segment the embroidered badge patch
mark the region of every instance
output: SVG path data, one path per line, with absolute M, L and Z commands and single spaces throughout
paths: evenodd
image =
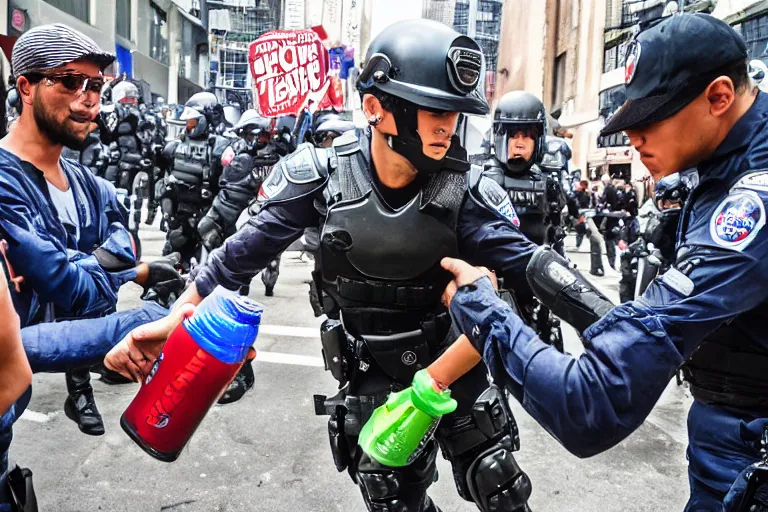
M 629 85 L 635 76 L 641 52 L 641 46 L 638 41 L 634 41 L 630 43 L 630 47 L 627 51 L 627 54 L 625 62 L 625 85 Z
M 479 191 L 487 203 L 513 224 L 517 227 L 520 227 L 520 220 L 508 195 L 496 182 L 489 178 L 483 177 L 479 183 Z
M 740 251 L 747 247 L 765 224 L 765 210 L 763 202 L 757 194 L 750 190 L 738 190 L 726 197 L 717 207 L 710 222 L 710 234 L 715 243 L 721 246 Z

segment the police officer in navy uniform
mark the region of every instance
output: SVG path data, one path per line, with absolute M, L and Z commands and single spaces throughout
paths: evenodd
M 360 488 L 368 511 L 438 511 L 426 489 L 435 481 L 437 445 L 451 462 L 459 494 L 483 511 L 526 511 L 531 483 L 512 457 L 518 445 L 516 428 L 498 388 L 489 388 L 485 368 L 479 365 L 451 389 L 459 404 L 457 412 L 442 419 L 436 437 L 408 467 L 385 467 L 363 454 L 356 444 L 360 428 L 391 391 L 409 385 L 415 372 L 429 364 L 455 335 L 448 334 L 451 322 L 439 297 L 451 276 L 438 266 L 442 256 L 460 255 L 495 269 L 515 290 L 519 301 L 531 300 L 523 272 L 536 246 L 526 239 L 512 222 L 514 210 L 504 189 L 470 165 L 455 133 L 460 112 L 483 115 L 490 110 L 477 85 L 484 71 L 483 54 L 475 41 L 433 20 L 412 20 L 389 26 L 372 42 L 358 84 L 370 128 L 340 135 L 327 150 L 305 143 L 273 169 L 261 188 L 269 201 L 239 231 L 214 251 L 178 304 L 200 301 L 218 285 L 234 290 L 249 283 L 253 276 L 310 227 L 320 227 L 320 245 L 314 273 L 313 302 L 317 315 L 328 315 L 320 333 L 328 367 L 340 384 L 335 398 L 316 397 L 317 413 L 330 414 L 329 429 L 334 461 L 339 472 L 346 469 Z M 138 332 L 118 345 L 104 362 L 113 369 L 142 371 L 127 355 L 150 348 Z
M 690 499 L 685 511 L 765 511 L 768 506 L 768 461 L 762 461 L 768 442 L 768 335 L 764 325 L 768 316 L 768 231 L 765 227 L 768 186 L 768 96 L 750 85 L 747 73 L 747 48 L 741 36 L 724 22 L 705 14 L 680 14 L 667 19 L 639 34 L 629 48 L 626 64 L 627 101 L 602 131 L 603 135 L 624 131 L 654 179 L 695 166 L 700 180 L 681 211 L 674 264 L 636 300 L 617 306 L 584 332 L 585 353 L 576 360 L 543 344 L 495 294 L 489 280 L 468 264 L 453 260 L 446 263 L 458 278 L 451 284 L 459 288 L 451 303 L 451 314 L 492 368 L 503 365 L 502 377 L 526 410 L 570 451 L 584 458 L 607 450 L 632 433 L 644 420 L 681 364 L 694 399 L 688 418 Z M 542 273 L 529 273 L 534 290 L 547 302 L 562 304 L 569 301 L 570 279 L 562 272 L 558 283 L 537 283 Z M 531 259 L 531 266 L 539 263 L 539 253 Z M 559 264 L 552 258 L 546 264 L 550 268 Z

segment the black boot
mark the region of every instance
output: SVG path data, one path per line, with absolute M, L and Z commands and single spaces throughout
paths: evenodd
M 255 378 L 252 366 L 252 360 L 248 359 L 244 364 L 236 376 L 223 395 L 219 398 L 218 403 L 223 405 L 235 402 L 241 399 L 247 391 L 253 387 L 255 382 Z
M 103 420 L 96 406 L 92 388 L 90 382 L 89 370 L 86 368 L 67 372 L 66 377 L 68 393 L 68 397 L 65 401 L 64 408 L 66 416 L 78 424 L 79 429 L 85 434 L 96 436 L 103 435 L 105 431 Z
M 265 296 L 272 297 L 270 296 L 274 296 L 274 286 L 265 286 Z

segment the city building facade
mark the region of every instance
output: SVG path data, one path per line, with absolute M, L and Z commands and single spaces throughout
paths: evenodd
M 196 92 L 202 90 L 208 58 L 207 33 L 200 18 L 200 8 L 198 0 L 6 0 L 5 22 L 0 24 L 8 36 L 17 37 L 35 26 L 59 22 L 64 23 L 88 35 L 103 49 L 116 53 L 117 61 L 107 72 L 115 75 L 124 74 L 140 83 L 145 102 L 151 102 L 162 96 L 169 103 L 183 102 Z

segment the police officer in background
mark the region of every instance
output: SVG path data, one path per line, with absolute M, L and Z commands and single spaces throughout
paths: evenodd
M 617 306 L 584 332 L 585 353 L 577 359 L 559 353 L 539 341 L 495 294 L 489 281 L 478 270 L 458 261 L 445 262 L 457 277 L 458 290 L 450 306 L 454 318 L 490 366 L 503 364 L 506 384 L 532 416 L 573 453 L 587 457 L 607 450 L 632 433 L 645 419 L 681 364 L 694 398 L 688 417 L 690 498 L 685 511 L 768 511 L 768 342 L 768 231 L 765 227 L 768 192 L 768 96 L 751 86 L 747 73 L 747 48 L 741 36 L 728 24 L 705 14 L 680 14 L 667 19 L 639 34 L 628 49 L 626 65 L 627 102 L 611 119 L 601 135 L 624 131 L 655 180 L 695 165 L 700 179 L 682 210 L 677 235 L 677 249 L 673 266 L 650 285 L 640 299 Z M 566 303 L 573 287 L 563 285 L 537 288 L 550 302 Z
M 546 111 L 542 102 L 532 94 L 522 91 L 515 91 L 506 94 L 501 98 L 494 112 L 493 131 L 493 147 L 496 154 L 484 163 L 484 174 L 493 179 L 504 188 L 516 212 L 516 217 L 513 221 L 527 238 L 539 245 L 550 244 L 558 252 L 564 256 L 563 239 L 565 235 L 563 230 L 554 228 L 560 224 L 560 213 L 567 202 L 560 181 L 542 171 L 539 165 L 547 151 L 546 136 Z M 530 313 L 536 329 L 543 339 L 548 340 L 563 351 L 563 340 L 558 319 L 552 318 L 547 308 L 537 305 Z
M 168 228 L 163 255 L 180 252 L 182 269 L 188 271 L 193 257 L 200 261 L 203 244 L 197 230 L 198 224 L 210 207 L 217 194 L 222 167 L 221 158 L 230 140 L 215 134 L 223 119 L 223 111 L 215 95 L 209 92 L 200 92 L 192 96 L 185 105 L 179 119 L 185 122 L 185 130 L 181 139 L 169 142 L 163 150 L 163 157 L 171 162 L 169 174 L 161 200 L 161 209 Z
M 560 212 L 567 203 L 561 182 L 542 170 L 539 165 L 547 152 L 546 135 L 546 111 L 542 102 L 532 94 L 522 91 L 515 91 L 506 94 L 501 98 L 494 112 L 493 124 L 494 156 L 484 163 L 484 173 L 495 180 L 506 190 L 519 218 L 517 222 L 522 232 L 535 244 L 552 244 L 562 255 L 562 237 L 556 239 L 550 227 L 560 225 Z
M 219 284 L 233 290 L 248 284 L 255 274 L 310 227 L 319 227 L 321 243 L 313 277 L 316 314 L 328 316 L 321 329 L 322 346 L 330 369 L 340 385 L 335 398 L 316 397 L 318 413 L 331 414 L 329 426 L 334 461 L 339 472 L 347 469 L 362 493 L 368 511 L 438 511 L 426 491 L 436 478 L 437 443 L 452 464 L 455 482 L 461 496 L 485 511 L 523 511 L 532 488 L 512 455 L 518 444 L 515 425 L 497 388 L 488 388 L 486 369 L 480 365 L 452 388 L 459 405 L 457 411 L 441 420 L 436 436 L 409 465 L 395 468 L 382 465 L 361 452 L 357 446 L 358 430 L 392 390 L 408 386 L 417 370 L 428 365 L 454 336 L 449 333 L 451 321 L 439 299 L 449 276 L 438 266 L 442 256 L 457 253 L 495 269 L 516 290 L 519 301 L 531 297 L 523 273 L 535 246 L 510 222 L 516 216 L 506 193 L 478 167 L 471 170 L 456 133 L 459 112 L 485 115 L 490 109 L 477 86 L 484 71 L 482 51 L 475 41 L 434 20 L 411 20 L 389 26 L 370 43 L 365 67 L 357 82 L 370 128 L 336 137 L 330 150 L 304 144 L 275 167 L 261 188 L 268 199 L 260 211 L 218 249 L 212 252 L 191 286 L 176 304 L 198 303 Z M 123 372 L 149 370 L 132 365 L 131 354 L 152 348 L 138 331 L 116 346 L 104 363 Z M 165 334 L 155 323 L 143 333 Z
M 219 192 L 214 199 L 211 207 L 198 224 L 197 229 L 204 245 L 208 251 L 218 248 L 224 240 L 235 232 L 235 225 L 239 216 L 257 194 L 264 177 L 261 173 L 263 167 L 272 167 L 279 159 L 277 152 L 268 148 L 271 137 L 269 130 L 271 121 L 260 116 L 256 110 L 251 109 L 244 112 L 238 123 L 231 130 L 239 136 L 224 152 L 222 158 L 223 171 L 219 180 Z

